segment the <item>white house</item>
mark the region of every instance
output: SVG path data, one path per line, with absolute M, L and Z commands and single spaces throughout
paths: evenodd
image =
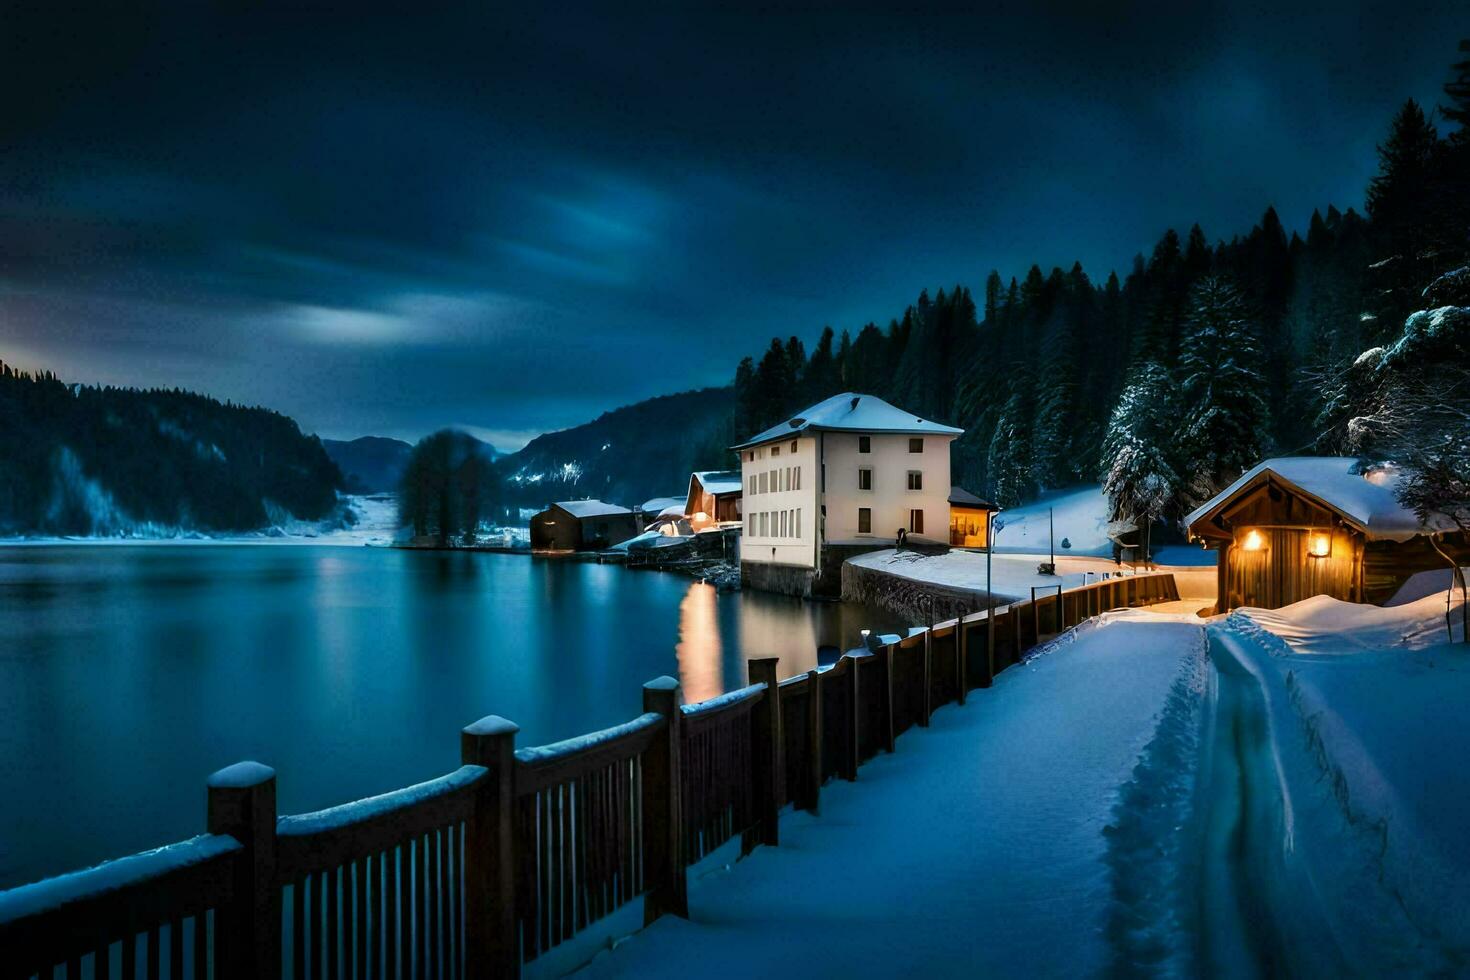
M 841 560 L 862 551 L 891 546 L 901 531 L 916 542 L 942 543 L 949 534 L 950 444 L 963 430 L 919 418 L 871 395 L 845 393 L 826 400 L 732 448 L 740 454 L 743 492 L 742 579 L 753 588 L 797 594 L 838 594 Z

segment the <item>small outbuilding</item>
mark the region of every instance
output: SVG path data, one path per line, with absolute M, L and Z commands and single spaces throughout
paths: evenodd
M 1000 509 L 994 504 L 982 499 L 959 486 L 951 486 L 948 500 L 950 505 L 949 542 L 952 547 L 983 548 L 988 547 L 988 536 L 991 514 Z
M 742 478 L 740 471 L 704 471 L 692 473 L 684 511 L 691 525 L 696 531 L 721 523 L 741 521 Z
M 1393 466 L 1366 466 L 1350 457 L 1290 457 L 1265 460 L 1185 518 L 1190 537 L 1218 551 L 1218 611 L 1226 611 L 1241 606 L 1277 608 L 1320 594 L 1347 601 L 1382 604 L 1413 574 L 1434 569 L 1449 569 L 1452 557 L 1463 563 L 1466 553 L 1463 535 L 1439 533 L 1425 526 L 1395 496 L 1400 473 Z
M 640 533 L 638 516 L 627 508 L 597 500 L 560 501 L 532 517 L 530 524 L 531 547 L 535 551 L 567 551 L 600 550 L 622 542 Z

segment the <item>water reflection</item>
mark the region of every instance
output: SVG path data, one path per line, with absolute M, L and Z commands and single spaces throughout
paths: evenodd
M 679 605 L 679 640 L 676 651 L 679 665 L 679 677 L 686 702 L 697 702 L 717 695 L 723 692 L 722 644 L 719 626 L 717 589 L 702 583 L 693 583 Z
M 0 888 L 197 834 L 203 781 L 212 770 L 249 757 L 277 768 L 280 812 L 302 812 L 419 782 L 457 765 L 459 727 L 494 712 L 521 725 L 520 746 L 541 744 L 625 721 L 641 712 L 641 685 L 661 674 L 677 674 L 690 702 L 745 684 L 747 657 L 778 656 L 783 677 L 815 666 L 820 645 L 856 646 L 859 629 L 901 625 L 863 608 L 754 593 L 724 593 L 677 575 L 508 555 L 427 553 L 318 547 L 112 546 L 0 549 Z M 126 747 L 127 766 L 97 745 Z

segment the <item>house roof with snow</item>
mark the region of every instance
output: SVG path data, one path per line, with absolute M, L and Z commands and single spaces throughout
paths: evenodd
M 698 471 L 691 474 L 691 481 L 697 480 L 705 491 L 717 497 L 729 494 L 737 494 L 742 492 L 742 477 L 740 471 Z
M 1427 531 L 1414 513 L 1399 502 L 1395 493 L 1401 474 L 1396 468 L 1387 466 L 1365 469 L 1356 457 L 1287 457 L 1264 460 L 1185 518 L 1191 533 L 1204 536 L 1208 529 L 1195 526 L 1212 520 L 1234 500 L 1264 484 L 1281 485 L 1338 514 L 1342 520 L 1371 538 L 1404 541 Z
M 579 519 L 632 513 L 628 508 L 594 499 L 556 502 L 552 505 Z
M 666 496 L 652 498 L 642 503 L 638 509 L 641 513 L 650 514 L 657 514 L 671 507 L 677 507 L 682 514 L 686 497 L 676 497 Z
M 948 501 L 951 505 L 993 511 L 1000 510 L 995 504 L 984 500 L 959 486 L 951 486 Z
M 833 396 L 806 409 L 787 421 L 772 427 L 731 449 L 738 450 L 789 437 L 805 432 L 826 431 L 847 431 L 861 433 L 959 436 L 964 430 L 920 418 L 872 395 L 848 392 Z

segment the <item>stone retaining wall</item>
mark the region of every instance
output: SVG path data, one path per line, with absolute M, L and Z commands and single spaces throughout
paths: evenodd
M 984 590 L 969 590 L 913 580 L 872 568 L 847 563 L 841 567 L 841 600 L 873 605 L 915 622 L 937 622 L 985 609 L 988 602 Z

